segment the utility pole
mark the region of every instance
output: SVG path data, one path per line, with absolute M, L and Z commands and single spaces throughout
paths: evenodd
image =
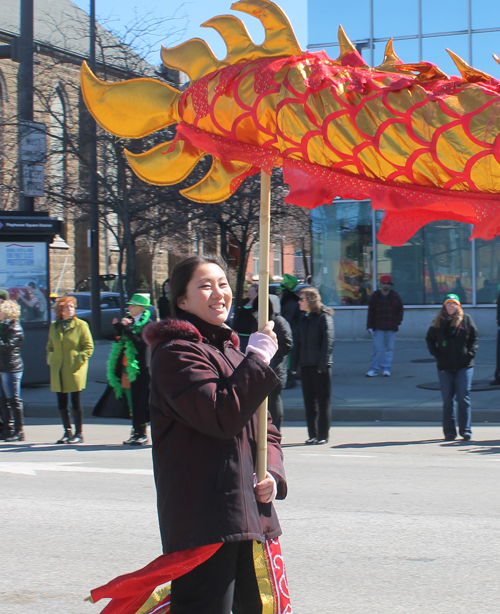
M 99 241 L 99 219 L 97 173 L 97 143 L 96 124 L 94 119 L 91 116 L 88 123 L 89 153 L 89 176 L 90 214 L 90 239 L 91 261 L 91 325 L 93 337 L 98 340 L 101 335 L 100 290 Z M 89 65 L 92 72 L 96 73 L 96 30 L 95 7 L 95 0 L 90 0 L 90 38 Z

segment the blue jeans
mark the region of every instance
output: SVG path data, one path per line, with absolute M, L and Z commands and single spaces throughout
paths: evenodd
M 9 399 L 21 397 L 21 380 L 23 375 L 23 371 L 18 372 L 0 372 L 0 397 Z
M 460 436 L 471 435 L 471 409 L 470 392 L 472 383 L 473 371 L 473 367 L 463 368 L 455 372 L 447 370 L 438 370 L 438 373 L 443 401 L 443 430 L 445 437 L 456 437 L 456 429 L 454 405 L 454 399 L 456 396 L 459 433 Z
M 390 371 L 392 363 L 396 336 L 396 331 L 386 330 L 373 330 L 373 346 L 370 369 L 378 372 L 381 367 L 384 370 Z

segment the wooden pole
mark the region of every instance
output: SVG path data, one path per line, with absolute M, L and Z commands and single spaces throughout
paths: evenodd
M 258 306 L 258 329 L 262 329 L 269 320 L 269 284 L 270 268 L 269 264 L 270 254 L 270 210 L 271 188 L 271 176 L 261 170 L 261 187 L 259 253 L 259 283 Z M 267 420 L 268 402 L 267 397 L 258 410 L 257 456 L 257 478 L 260 482 L 266 477 L 267 465 Z

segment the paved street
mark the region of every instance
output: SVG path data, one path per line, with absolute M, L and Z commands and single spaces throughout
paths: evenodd
M 476 614 L 497 613 L 500 600 L 499 506 L 500 425 L 474 426 L 474 442 L 444 444 L 437 424 L 343 423 L 333 426 L 329 446 L 304 447 L 305 427 L 288 425 L 283 431 L 290 495 L 277 505 L 284 532 L 282 540 L 295 614 Z M 132 450 L 120 444 L 128 433 L 127 425 L 93 422 L 86 425 L 86 445 L 62 447 L 52 445 L 62 430 L 54 420 L 28 420 L 28 443 L 0 445 L 0 473 L 2 545 L 0 561 L 0 612 L 16 614 L 92 614 L 103 607 L 82 602 L 90 589 L 121 573 L 137 569 L 160 554 L 150 448 Z

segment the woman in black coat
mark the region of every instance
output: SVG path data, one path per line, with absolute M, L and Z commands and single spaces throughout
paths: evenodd
M 21 397 L 21 383 L 24 367 L 21 352 L 24 339 L 24 333 L 19 321 L 20 313 L 20 306 L 15 301 L 5 300 L 0 305 L 0 412 L 3 424 L 0 440 L 8 442 L 21 441 L 25 439 L 23 428 L 23 405 Z
M 300 291 L 299 304 L 302 314 L 295 331 L 294 340 L 294 349 L 292 361 L 292 371 L 296 372 L 300 365 L 303 396 L 304 400 L 309 437 L 305 444 L 324 444 L 328 442 L 331 419 L 331 375 L 332 353 L 334 341 L 333 311 L 323 305 L 319 291 L 314 286 Z
M 456 397 L 458 408 L 458 424 L 460 436 L 468 442 L 471 438 L 471 408 L 470 391 L 472 383 L 474 359 L 478 346 L 478 331 L 472 318 L 463 311 L 458 294 L 447 294 L 443 306 L 426 334 L 426 340 L 429 351 L 436 359 L 443 403 L 443 429 L 445 441 L 454 441 L 457 435 L 454 412 L 454 398 Z
M 263 543 L 280 535 L 281 531 L 272 502 L 275 497 L 284 499 L 287 490 L 278 430 L 268 423 L 268 473 L 264 480 L 255 484 L 257 445 L 257 408 L 279 381 L 269 364 L 277 349 L 272 323 L 250 337 L 246 357 L 238 351 L 238 337 L 225 325 L 231 305 L 232 295 L 222 262 L 215 257 L 197 256 L 184 260 L 175 267 L 171 277 L 171 307 L 174 319 L 151 324 L 143 332 L 152 352 L 150 405 L 154 468 L 161 535 L 164 553 L 169 553 L 216 544 L 223 544 L 207 560 L 171 583 L 171 612 L 262 613 L 262 606 L 253 560 L 253 541 Z
M 285 318 L 278 314 L 275 314 L 273 303 L 270 299 L 269 304 L 269 319 L 274 322 L 274 331 L 277 337 L 278 346 L 278 350 L 271 361 L 270 366 L 274 371 L 280 380 L 278 384 L 270 393 L 268 399 L 268 407 L 274 425 L 280 432 L 284 414 L 282 399 L 282 390 L 285 388 L 287 380 L 287 370 L 288 356 L 292 350 L 293 346 L 293 340 L 291 327 Z M 256 322 L 258 319 L 258 297 L 253 302 L 253 311 Z
M 158 307 L 159 319 L 162 320 L 171 317 L 170 305 L 170 301 L 169 297 L 170 293 L 170 278 L 165 280 L 162 286 L 162 294 L 158 300 Z

